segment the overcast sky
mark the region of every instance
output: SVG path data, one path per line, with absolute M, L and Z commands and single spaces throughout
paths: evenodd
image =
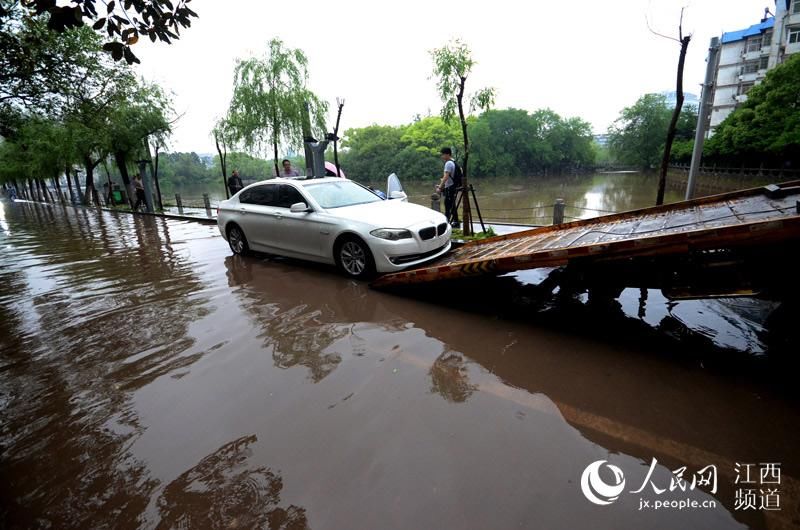
M 309 59 L 310 87 L 334 109 L 336 96 L 346 99 L 341 129 L 377 124 L 408 124 L 415 114 L 437 114 L 440 106 L 432 79 L 430 51 L 457 36 L 469 45 L 477 63 L 468 82 L 467 90 L 488 86 L 497 88 L 496 108 L 516 107 L 530 111 L 547 106 L 563 116 L 578 116 L 592 123 L 595 132 L 604 132 L 622 108 L 633 103 L 643 93 L 674 90 L 679 43 L 651 34 L 646 21 L 658 32 L 676 35 L 681 6 L 685 6 L 684 31 L 692 34 L 685 70 L 685 90 L 699 95 L 710 37 L 758 23 L 766 6 L 774 11 L 773 0 L 582 0 L 559 2 L 494 0 L 490 1 L 437 0 L 393 2 L 234 0 L 193 0 L 190 5 L 199 17 L 174 45 L 150 45 L 147 38 L 136 45 L 141 74 L 173 92 L 176 112 L 183 115 L 175 128 L 170 147 L 175 151 L 214 152 L 210 131 L 215 120 L 223 115 L 229 103 L 236 59 L 262 54 L 270 38 L 279 37 L 289 46 L 302 49 Z M 335 117 L 332 109 L 329 121 L 331 131 Z

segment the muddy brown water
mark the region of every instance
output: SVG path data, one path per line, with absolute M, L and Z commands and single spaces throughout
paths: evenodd
M 0 237 L 0 528 L 676 528 L 790 528 L 799 524 L 798 410 L 795 398 L 771 387 L 768 378 L 749 378 L 746 373 L 708 370 L 703 363 L 707 350 L 747 356 L 758 334 L 747 326 L 746 307 L 704 305 L 668 306 L 651 295 L 643 319 L 626 314 L 640 309 L 633 293 L 613 310 L 578 314 L 595 321 L 587 333 L 580 322 L 553 325 L 561 313 L 545 310 L 546 319 L 527 318 L 527 309 L 496 311 L 495 307 L 517 307 L 527 277 L 504 277 L 478 291 L 484 303 L 470 305 L 445 290 L 409 297 L 374 291 L 327 268 L 264 257 L 235 257 L 213 226 L 67 207 L 1 202 Z M 736 509 L 736 464 L 780 463 L 780 511 Z M 582 493 L 581 480 L 589 463 L 606 460 L 625 474 L 625 489 L 608 505 L 595 505 Z M 711 464 L 717 467 L 718 487 L 670 488 L 670 470 L 686 466 L 685 479 Z M 688 499 L 716 507 L 640 509 L 640 501 Z M 663 322 L 670 318 L 684 326 L 677 338 Z M 654 458 L 653 484 L 642 485 Z M 703 341 L 684 338 L 693 325 Z M 610 485 L 615 479 L 605 467 L 601 480 Z

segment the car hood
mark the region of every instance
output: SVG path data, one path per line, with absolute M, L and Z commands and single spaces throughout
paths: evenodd
M 431 222 L 438 224 L 446 221 L 445 217 L 440 213 L 426 207 L 398 200 L 385 200 L 370 203 L 326 210 L 330 214 L 339 217 L 368 224 L 380 228 L 406 228 L 425 222 Z

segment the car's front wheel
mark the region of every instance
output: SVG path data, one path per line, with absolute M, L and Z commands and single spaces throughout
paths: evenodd
M 247 255 L 249 252 L 249 246 L 245 235 L 241 228 L 237 225 L 232 225 L 228 230 L 228 242 L 231 249 L 236 255 Z
M 371 252 L 367 244 L 359 238 L 352 236 L 344 239 L 335 247 L 335 258 L 338 268 L 346 275 L 352 278 L 359 279 L 369 279 L 375 275 L 375 263 Z

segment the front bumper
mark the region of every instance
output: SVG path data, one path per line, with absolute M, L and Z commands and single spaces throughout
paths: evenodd
M 414 238 L 396 241 L 389 241 L 371 237 L 369 243 L 374 258 L 377 271 L 381 273 L 395 272 L 434 260 L 446 254 L 452 248 L 450 239 L 451 231 L 449 226 L 447 231 L 441 235 L 425 241 L 420 239 L 416 230 L 412 231 Z

